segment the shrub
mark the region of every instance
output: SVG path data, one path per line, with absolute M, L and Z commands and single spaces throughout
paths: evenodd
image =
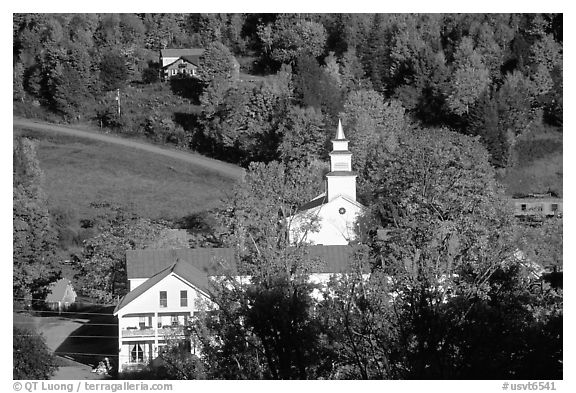
M 29 329 L 14 327 L 13 330 L 14 335 L 13 340 L 13 379 L 48 379 L 57 369 L 55 358 L 46 345 L 43 337 L 35 332 Z

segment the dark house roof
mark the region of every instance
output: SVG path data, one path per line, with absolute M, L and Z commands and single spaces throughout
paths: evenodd
M 200 56 L 204 53 L 204 49 L 200 48 L 185 48 L 183 49 L 164 49 L 160 50 L 160 56 L 163 57 L 172 57 L 193 56 Z
M 115 313 L 172 273 L 174 273 L 205 293 L 209 294 L 209 286 L 208 277 L 223 274 L 226 268 L 235 271 L 237 257 L 234 248 L 195 248 L 193 249 L 165 249 L 127 250 L 127 274 L 129 279 L 140 278 L 147 278 L 146 281 L 127 294 L 115 308 Z M 345 245 L 333 245 L 329 246 L 313 245 L 305 248 L 305 258 L 310 261 L 310 273 L 341 273 L 350 270 L 351 264 L 352 248 Z
M 161 249 L 127 250 L 127 275 L 129 279 L 142 278 L 149 278 L 174 265 L 180 266 L 190 266 L 194 268 L 193 272 L 201 273 L 205 276 L 221 275 L 227 270 L 235 271 L 237 256 L 234 248 L 186 248 L 184 249 Z M 351 247 L 344 245 L 312 245 L 305 248 L 306 256 L 319 262 L 311 273 L 337 273 L 345 271 L 350 265 Z
M 163 279 L 172 273 L 174 273 L 194 286 L 205 293 L 208 293 L 208 277 L 206 273 L 202 272 L 194 266 L 183 261 L 179 261 L 158 272 L 126 295 L 122 299 L 113 312 L 115 313 L 151 288 Z
M 176 60 L 162 67 L 163 69 L 171 66 L 178 62 L 181 59 L 186 62 L 187 62 L 196 66 L 198 66 L 200 62 L 200 57 L 198 56 L 181 56 Z
M 191 63 L 197 66 L 200 64 L 200 55 L 187 55 L 185 56 L 181 56 L 182 59 Z
M 147 278 L 151 277 L 160 271 L 180 261 L 186 262 L 205 274 L 210 275 L 217 274 L 225 268 L 233 268 L 236 260 L 234 249 L 230 248 L 184 248 L 182 249 L 160 249 L 128 250 L 126 255 L 127 271 L 127 275 L 128 279 L 141 278 Z

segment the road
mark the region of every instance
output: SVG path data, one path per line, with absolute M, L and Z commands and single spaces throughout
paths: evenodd
M 240 180 L 244 174 L 244 169 L 234 165 L 193 153 L 175 150 L 166 147 L 162 147 L 139 141 L 124 138 L 117 136 L 97 133 L 88 129 L 79 129 L 78 127 L 58 125 L 39 121 L 13 117 L 13 126 L 63 134 L 91 139 L 113 144 L 120 145 L 142 150 L 149 152 L 166 156 L 200 166 L 236 180 Z

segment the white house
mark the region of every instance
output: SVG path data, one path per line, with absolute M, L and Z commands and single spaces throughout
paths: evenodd
M 358 217 L 366 208 L 356 200 L 356 175 L 352 170 L 352 154 L 348 148 L 349 141 L 345 137 L 341 122 L 339 121 L 335 137 L 332 141 L 332 150 L 330 154 L 330 172 L 326 174 L 325 187 L 325 192 L 301 207 L 296 214 L 288 219 L 291 227 L 291 242 L 303 242 L 319 245 L 346 245 L 356 238 L 356 226 Z M 313 230 L 309 230 L 311 220 L 317 223 L 317 227 Z
M 161 76 L 164 81 L 176 75 L 183 75 L 196 76 L 200 62 L 200 58 L 204 52 L 204 49 L 200 48 L 189 48 L 185 49 L 164 49 L 160 50 L 159 62 L 161 71 Z
M 226 272 L 235 271 L 237 258 L 233 248 L 204 248 L 191 249 L 163 249 L 131 250 L 127 251 L 127 273 L 131 291 L 120 301 L 113 313 L 118 317 L 118 343 L 119 351 L 118 372 L 140 369 L 157 357 L 169 340 L 185 338 L 185 328 L 187 321 L 201 311 L 210 307 L 210 280 L 216 280 Z M 351 249 L 346 246 L 311 246 L 306 248 L 306 257 L 314 270 L 310 278 L 313 283 L 325 284 L 332 275 L 351 270 Z M 192 342 L 190 350 L 195 354 L 197 349 Z

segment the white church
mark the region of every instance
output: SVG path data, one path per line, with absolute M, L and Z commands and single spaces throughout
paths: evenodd
M 114 314 L 118 319 L 118 372 L 140 369 L 157 358 L 170 339 L 184 338 L 184 327 L 189 319 L 193 317 L 210 302 L 210 280 L 222 275 L 220 265 L 235 266 L 237 254 L 233 248 L 210 249 L 206 248 L 184 249 L 151 249 L 127 251 L 126 261 L 130 292 L 123 297 L 115 309 Z M 303 242 L 308 244 L 308 255 L 315 260 L 315 270 L 310 276 L 311 282 L 326 283 L 332 275 L 349 270 L 351 251 L 347 244 L 356 238 L 356 220 L 366 208 L 356 201 L 356 176 L 352 170 L 352 156 L 340 121 L 332 143 L 333 148 L 330 154 L 330 172 L 326 174 L 325 192 L 301 207 L 295 215 L 288 218 L 291 230 L 291 242 Z M 317 223 L 313 231 L 305 229 L 310 218 Z M 193 344 L 190 351 L 195 352 Z
M 330 172 L 326 174 L 325 185 L 325 192 L 321 194 L 300 208 L 295 216 L 289 218 L 291 233 L 291 241 L 296 242 L 302 242 L 318 245 L 347 245 L 356 238 L 356 228 L 357 218 L 366 208 L 356 200 L 356 175 L 352 170 L 352 154 L 348 148 L 349 141 L 345 137 L 341 122 L 339 121 L 335 137 L 332 141 L 332 150 L 330 154 Z M 310 219 L 319 223 L 316 231 L 307 230 Z

